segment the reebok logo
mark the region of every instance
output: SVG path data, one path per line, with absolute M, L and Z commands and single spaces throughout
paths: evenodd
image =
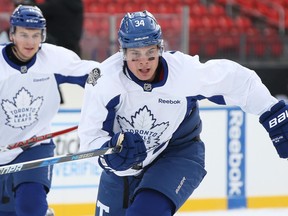
M 287 119 L 288 119 L 288 110 L 286 110 L 280 114 L 276 117 L 269 121 L 269 128 L 272 128 L 281 123 Z
M 229 155 L 228 162 L 229 166 L 228 179 L 229 183 L 228 184 L 228 195 L 231 196 L 239 196 L 243 195 L 244 191 L 243 186 L 244 186 L 243 179 L 243 170 L 241 170 L 241 166 L 244 162 L 243 150 L 241 144 L 241 138 L 242 134 L 241 127 L 243 125 L 244 117 L 242 111 L 236 111 L 231 111 L 230 116 L 229 125 L 230 127 L 228 133 L 228 141 L 229 139 L 228 147 Z
M 182 102 L 179 100 L 166 100 L 159 98 L 158 101 L 159 103 L 166 104 L 179 104 Z

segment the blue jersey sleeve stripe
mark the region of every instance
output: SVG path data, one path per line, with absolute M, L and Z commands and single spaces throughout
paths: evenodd
M 60 74 L 55 74 L 55 77 L 58 85 L 64 83 L 76 84 L 84 88 L 86 81 L 88 77 L 88 74 L 81 76 L 64 76 Z

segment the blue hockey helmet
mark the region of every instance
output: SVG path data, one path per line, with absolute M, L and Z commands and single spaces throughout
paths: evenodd
M 127 13 L 122 20 L 120 26 L 118 33 L 118 38 L 120 45 L 122 49 L 129 48 L 145 47 L 152 45 L 158 45 L 162 49 L 163 45 L 162 32 L 160 26 L 153 15 L 149 12 L 145 10 L 146 11 L 139 12 Z
M 42 12 L 37 6 L 19 5 L 14 11 L 11 16 L 10 19 L 10 24 L 11 28 L 10 29 L 11 33 L 15 33 L 15 27 L 18 26 L 26 28 L 39 29 L 43 30 L 42 31 L 42 41 L 44 42 L 46 38 L 46 20 L 43 15 Z

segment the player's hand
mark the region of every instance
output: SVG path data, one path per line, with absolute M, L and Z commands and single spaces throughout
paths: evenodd
M 106 170 L 110 170 L 112 169 L 118 171 L 122 171 L 126 170 L 130 168 L 134 165 L 136 165 L 144 161 L 147 156 L 146 148 L 143 140 L 139 134 L 138 133 L 134 134 L 130 132 L 125 132 L 124 134 L 124 138 L 121 145 L 122 145 L 122 150 L 118 153 L 117 153 L 101 156 L 98 161 L 100 166 L 104 169 Z M 116 133 L 110 140 L 105 143 L 102 147 L 115 147 L 117 143 L 120 133 Z
M 271 110 L 264 113 L 260 116 L 260 122 L 269 134 L 270 137 L 278 153 L 281 158 L 288 158 L 288 106 L 283 100 L 281 101 L 280 101 L 271 108 Z

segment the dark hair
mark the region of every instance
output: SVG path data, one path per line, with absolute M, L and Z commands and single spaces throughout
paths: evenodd
M 34 0 L 13 0 L 14 6 L 15 7 L 19 6 L 20 4 L 23 5 L 29 5 L 33 6 L 36 5 L 36 1 Z

